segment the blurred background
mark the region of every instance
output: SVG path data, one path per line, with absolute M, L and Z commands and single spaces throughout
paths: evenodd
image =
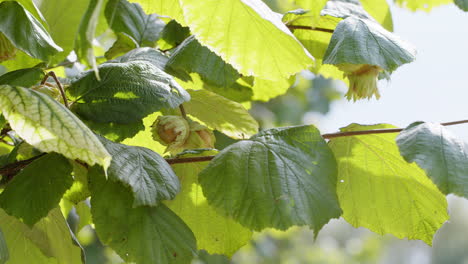
M 354 103 L 343 99 L 347 89 L 343 83 L 314 75 L 310 73 L 303 73 L 286 95 L 274 99 L 267 103 L 253 103 L 250 113 L 260 122 L 262 128 L 306 124 L 314 124 L 324 133 L 334 132 L 351 123 L 371 124 L 380 123 L 389 123 L 400 127 L 404 127 L 415 121 L 443 122 L 468 119 L 467 111 L 468 90 L 465 86 L 468 82 L 468 68 L 464 64 L 468 59 L 468 15 L 452 4 L 434 8 L 430 13 L 419 11 L 415 13 L 392 4 L 391 9 L 394 21 L 394 32 L 417 47 L 418 53 L 416 61 L 403 66 L 392 74 L 391 80 L 379 82 L 381 99 Z M 284 232 L 269 230 L 255 235 L 255 239 L 234 255 L 231 263 L 259 264 L 372 263 L 415 263 L 419 264 L 432 263 L 468 263 L 468 202 L 464 199 L 449 195 L 449 211 L 451 219 L 436 233 L 432 248 L 421 241 L 400 240 L 390 235 L 382 236 L 373 233 L 364 228 L 354 228 L 341 219 L 333 220 L 322 229 L 316 238 L 311 230 L 304 228 L 294 228 Z M 89 263 L 124 263 L 113 252 L 102 246 L 94 235 L 91 228 L 85 227 L 76 235 L 86 249 Z M 215 264 L 230 263 L 225 257 L 202 254 L 200 259 L 194 260 L 194 264 Z M 266 1 L 274 11 L 283 13 L 289 10 L 285 0 L 270 0 Z M 449 127 L 456 135 L 468 142 L 468 124 Z M 218 137 L 218 148 L 222 148 L 227 139 Z M 76 226 L 76 218 L 69 221 Z

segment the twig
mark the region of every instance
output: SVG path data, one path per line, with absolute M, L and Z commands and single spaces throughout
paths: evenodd
M 382 129 L 368 130 L 356 131 L 342 132 L 323 134 L 322 137 L 328 139 L 340 137 L 375 134 L 392 133 L 396 133 L 401 132 L 404 128 L 394 128 L 390 129 Z M 11 180 L 11 178 L 23 168 L 25 167 L 33 161 L 46 154 L 47 153 L 43 153 L 30 159 L 16 162 L 5 166 L 0 169 L 0 174 L 7 178 L 7 181 Z M 166 161 L 170 164 L 188 163 L 195 162 L 201 162 L 210 161 L 216 156 L 202 156 L 198 157 L 174 158 L 166 158 Z M 461 120 L 452 122 L 440 123 L 444 126 L 448 126 L 468 123 L 468 120 Z
M 69 107 L 68 101 L 65 92 L 62 85 L 61 84 L 56 75 L 53 71 L 51 71 L 46 74 L 41 82 L 41 86 L 42 85 L 45 83 L 49 76 L 53 78 L 57 85 L 59 91 L 61 95 L 64 102 L 64 104 L 68 109 Z
M 5 140 L 4 138 L 0 138 L 0 142 L 11 146 L 14 146 L 14 144 Z
M 43 153 L 41 154 L 26 160 L 17 161 L 17 162 L 9 164 L 1 168 L 0 169 L 0 175 L 2 175 L 3 176 L 1 181 L 3 184 L 8 182 L 13 179 L 14 176 L 22 169 L 31 163 L 35 160 L 45 155 L 47 153 Z
M 166 158 L 166 161 L 170 164 L 186 163 L 195 162 L 199 162 L 208 161 L 212 160 L 215 156 L 199 156 L 201 157 L 196 157 L 178 158 Z
M 181 116 L 185 119 L 187 119 L 186 111 L 185 110 L 182 104 L 181 103 L 179 107 L 181 114 Z
M 334 32 L 334 30 L 333 29 L 329 29 L 316 27 L 307 26 L 293 25 L 287 25 L 287 26 L 290 30 L 299 29 L 306 30 L 317 31 L 329 33 L 333 34 Z
M 392 133 L 396 133 L 400 132 L 404 129 L 402 128 L 394 128 L 390 129 L 382 129 L 368 130 L 356 131 L 342 132 L 323 134 L 322 137 L 328 139 L 339 137 L 350 136 L 360 135 L 375 134 Z M 462 120 L 458 121 L 454 121 L 452 122 L 441 123 L 441 125 L 446 126 L 456 125 L 461 124 L 468 123 L 468 120 Z

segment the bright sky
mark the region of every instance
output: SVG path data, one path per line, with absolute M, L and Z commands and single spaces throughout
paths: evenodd
M 393 73 L 391 82 L 384 81 L 379 84 L 382 96 L 380 100 L 362 101 L 355 103 L 342 100 L 333 105 L 331 112 L 321 119 L 318 125 L 323 133 L 332 132 L 353 122 L 364 124 L 371 124 L 384 122 L 403 127 L 414 121 L 442 122 L 468 119 L 468 68 L 466 64 L 468 60 L 468 13 L 459 10 L 454 4 L 433 9 L 430 13 L 420 12 L 415 13 L 392 5 L 395 33 L 415 46 L 418 52 L 415 62 L 403 66 Z M 468 124 L 450 128 L 458 135 L 468 142 Z

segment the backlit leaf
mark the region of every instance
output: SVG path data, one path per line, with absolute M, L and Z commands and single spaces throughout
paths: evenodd
M 91 165 L 96 164 L 100 164 L 106 169 L 110 163 L 111 157 L 93 133 L 74 115 L 66 108 L 48 96 L 26 88 L 4 85 L 0 85 L 0 110 L 8 121 L 17 134 L 30 144 L 44 152 L 57 152 L 71 159 L 79 159 Z
M 286 78 L 312 65 L 313 61 L 309 53 L 305 50 L 281 21 L 280 16 L 273 12 L 261 0 L 227 0 L 223 1 L 213 0 L 205 0 L 202 5 L 197 0 L 180 0 L 185 20 L 191 31 L 200 43 L 216 53 L 241 73 L 246 76 L 254 76 L 274 80 Z
M 173 201 L 168 201 L 164 203 L 179 216 L 190 228 L 194 233 L 197 240 L 198 247 L 207 251 L 212 254 L 222 254 L 230 256 L 251 239 L 252 232 L 230 218 L 222 215 L 209 205 L 204 196 L 200 185 L 198 181 L 198 173 L 208 165 L 208 162 L 197 162 L 191 163 L 176 164 L 172 165 L 175 172 L 181 181 L 182 189 Z M 206 151 L 202 153 L 187 153 L 178 157 L 215 155 L 217 151 Z
M 3 232 L 4 237 L 8 246 L 10 257 L 8 264 L 23 264 L 27 263 L 42 264 L 62 263 L 73 264 L 82 264 L 82 252 L 80 247 L 74 239 L 67 223 L 59 209 L 57 208 L 49 212 L 48 216 L 42 219 L 31 228 L 14 217 L 10 216 L 0 209 L 0 227 Z
M 383 234 L 389 233 L 399 238 L 417 239 L 422 240 L 428 244 L 432 244 L 433 235 L 448 218 L 447 209 L 447 202 L 444 196 L 417 165 L 408 163 L 401 157 L 395 141 L 396 134 L 377 134 L 341 137 L 330 140 L 330 145 L 338 162 L 338 178 L 337 191 L 345 220 L 355 227 L 365 227 L 376 233 Z M 386 125 L 360 126 L 362 125 L 352 124 L 341 131 L 353 131 L 388 128 L 393 126 Z
M 189 90 L 191 98 L 190 102 L 184 103 L 184 108 L 189 116 L 210 128 L 217 130 L 231 137 L 239 139 L 250 137 L 258 132 L 258 123 L 253 119 L 245 108 L 241 104 L 227 99 L 221 96 L 206 90 Z M 212 114 L 216 112 L 216 115 Z M 221 104 L 223 107 L 220 108 Z

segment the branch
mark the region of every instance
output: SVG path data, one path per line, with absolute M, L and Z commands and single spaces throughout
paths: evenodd
M 335 133 L 323 134 L 322 137 L 328 139 L 347 136 L 363 135 L 374 134 L 393 133 L 397 133 L 401 132 L 404 128 L 394 128 L 390 129 L 385 129 L 365 130 L 359 131 L 339 132 Z M 461 121 L 456 121 L 443 123 L 439 123 L 443 126 L 448 126 L 461 124 L 468 123 L 468 120 L 459 120 Z
M 186 163 L 197 162 L 209 161 L 213 159 L 216 156 L 199 156 L 201 157 L 196 157 L 178 158 L 166 158 L 166 161 L 170 164 Z
M 58 79 L 56 75 L 53 71 L 51 71 L 46 74 L 41 82 L 41 86 L 42 85 L 45 83 L 49 76 L 53 78 L 57 85 L 59 91 L 61 95 L 64 102 L 64 104 L 69 110 L 69 106 L 67 98 L 64 90 L 63 87 Z
M 330 139 L 340 137 L 352 136 L 361 135 L 378 134 L 389 133 L 396 133 L 401 132 L 404 128 L 393 128 L 391 129 L 382 129 L 368 130 L 356 131 L 342 132 L 323 134 L 322 137 L 326 139 Z M 3 175 L 7 182 L 10 180 L 22 169 L 38 158 L 46 154 L 47 153 L 43 153 L 28 160 L 24 160 L 13 163 L 0 168 L 0 175 Z M 210 161 L 216 156 L 202 156 L 198 157 L 174 158 L 166 158 L 166 161 L 170 164 L 188 163 L 197 162 L 201 162 Z M 440 123 L 444 126 L 448 126 L 468 123 L 468 120 L 461 120 L 452 122 Z M 3 179 L 2 182 L 6 182 Z
M 13 178 L 18 172 L 31 163 L 35 160 L 47 154 L 45 152 L 41 154 L 26 160 L 17 161 L 17 162 L 9 164 L 1 168 L 0 169 L 0 175 L 2 175 L 2 178 L 1 183 L 6 183 L 13 179 Z
M 287 25 L 287 26 L 290 30 L 299 29 L 306 30 L 317 31 L 329 33 L 333 34 L 334 32 L 334 30 L 330 29 L 315 27 L 308 26 L 292 25 Z
M 187 119 L 187 117 L 185 109 L 181 103 L 179 106 L 179 107 L 181 114 L 181 116 L 185 119 Z

